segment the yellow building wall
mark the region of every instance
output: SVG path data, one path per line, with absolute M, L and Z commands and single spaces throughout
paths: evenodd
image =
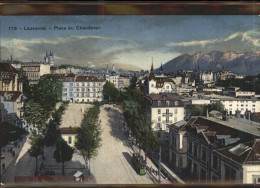
M 253 164 L 251 165 L 244 165 L 243 168 L 243 183 L 246 184 L 251 184 L 255 183 L 254 181 L 254 177 L 260 177 L 260 164 Z
M 61 134 L 62 138 L 67 142 L 69 146 L 74 147 L 75 145 L 76 134 Z M 69 137 L 71 137 L 71 143 L 69 143 Z

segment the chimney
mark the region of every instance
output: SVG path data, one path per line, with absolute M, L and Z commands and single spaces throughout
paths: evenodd
M 208 110 L 207 108 L 206 117 L 207 119 L 209 116 Z

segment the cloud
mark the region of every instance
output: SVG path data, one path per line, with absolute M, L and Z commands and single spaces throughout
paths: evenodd
M 183 54 L 184 53 L 193 54 L 197 52 L 205 52 L 205 53 L 216 50 L 223 51 L 234 51 L 243 53 L 245 52 L 252 51 L 256 51 L 260 45 L 260 33 L 256 30 L 249 30 L 245 32 L 236 32 L 224 38 L 218 38 L 207 40 L 197 40 L 178 42 L 170 42 L 165 45 L 170 48 L 170 49 Z
M 137 51 L 140 49 L 140 45 L 137 43 L 128 39 L 112 37 L 102 36 L 79 36 L 73 35 L 71 36 L 63 37 L 51 39 L 52 38 L 46 38 L 28 39 L 30 40 L 16 38 L 14 39 L 5 38 L 1 41 L 2 51 L 2 59 L 8 59 L 12 53 L 14 59 L 28 62 L 32 61 L 44 61 L 43 57 L 45 56 L 45 50 L 54 52 L 55 62 L 58 64 L 71 64 L 93 66 L 99 67 L 104 66 L 108 63 L 116 63 L 127 64 L 129 61 L 123 61 L 119 62 L 117 57 L 124 53 Z M 135 62 L 137 67 L 139 64 L 139 62 Z

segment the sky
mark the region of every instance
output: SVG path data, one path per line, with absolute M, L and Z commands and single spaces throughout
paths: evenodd
M 146 70 L 150 68 L 152 60 L 155 68 L 180 55 L 184 54 L 188 54 L 192 55 L 198 52 L 202 52 L 207 53 L 215 50 L 224 51 L 233 51 L 239 53 L 255 51 L 259 50 L 260 44 L 260 18 L 258 15 L 224 16 L 211 16 L 207 15 L 199 16 L 194 15 L 186 16 L 181 15 L 127 16 L 117 16 L 100 15 L 96 16 L 4 16 L 0 17 L 0 34 L 1 60 L 9 59 L 12 53 L 13 59 L 21 61 L 43 61 L 46 50 L 54 52 L 55 64 L 62 64 L 85 65 L 93 67 L 103 67 L 115 65 L 122 68 L 135 69 L 142 69 Z M 99 27 L 95 30 L 76 30 L 76 26 L 86 27 L 91 26 Z M 46 27 L 48 30 L 24 30 L 29 27 Z M 54 30 L 55 26 L 67 28 L 67 30 Z M 10 30 L 10 27 L 17 27 L 17 30 Z M 69 27 L 74 27 L 74 30 L 68 30 Z

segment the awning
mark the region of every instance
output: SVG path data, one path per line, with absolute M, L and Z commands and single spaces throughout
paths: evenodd
M 77 171 L 73 176 L 76 178 L 78 178 L 82 175 L 84 174 L 80 171 Z

